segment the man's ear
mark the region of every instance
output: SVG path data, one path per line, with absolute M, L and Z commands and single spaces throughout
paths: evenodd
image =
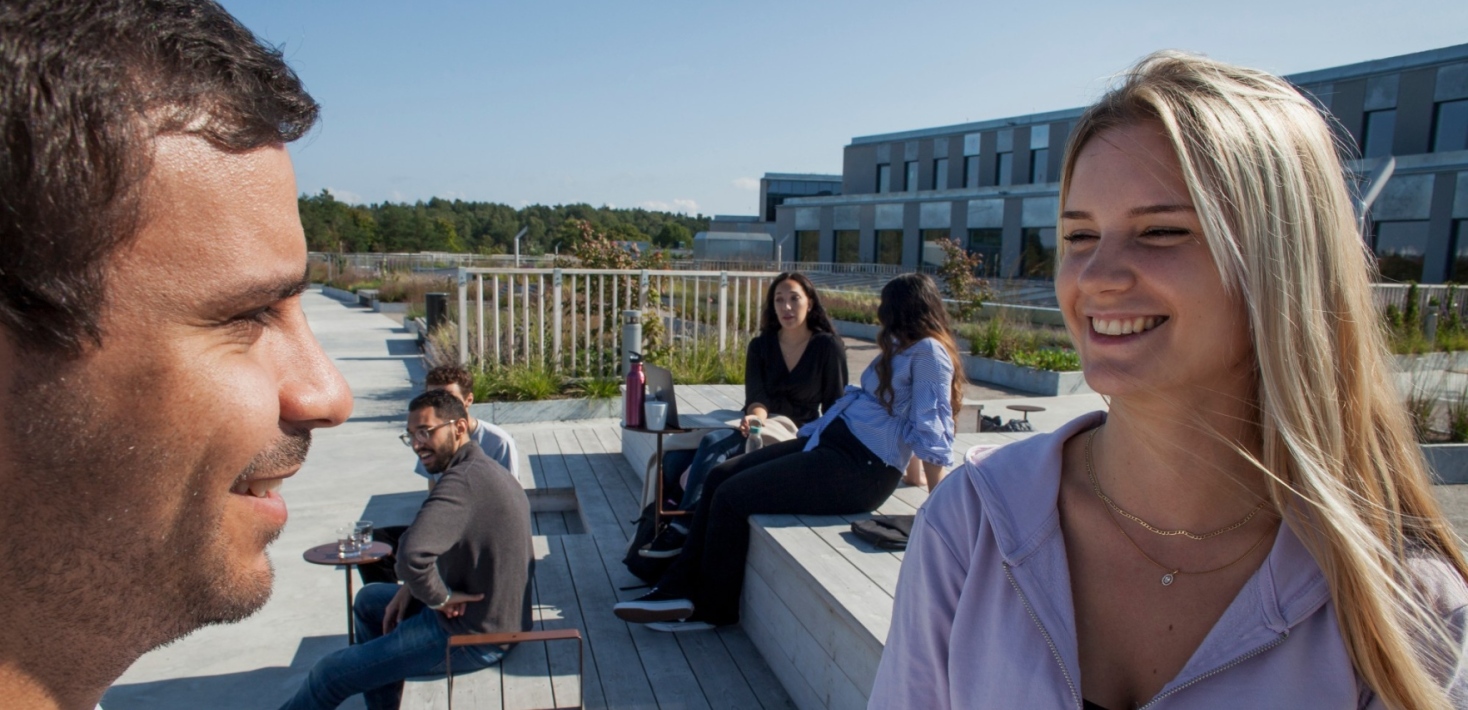
M 474 396 L 472 391 L 464 393 L 463 402 L 466 409 L 474 403 Z
M 455 421 L 452 426 L 454 427 L 456 438 L 468 436 L 469 428 L 469 421 L 467 416 Z

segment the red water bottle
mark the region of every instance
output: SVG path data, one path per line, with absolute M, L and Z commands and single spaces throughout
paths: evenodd
M 645 387 L 645 375 L 640 354 L 633 352 L 629 358 L 630 362 L 625 384 L 624 403 L 624 418 L 625 426 L 632 428 L 643 427 L 643 410 Z

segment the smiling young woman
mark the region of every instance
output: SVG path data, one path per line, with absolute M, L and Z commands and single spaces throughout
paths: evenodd
M 1436 502 L 1388 363 L 1371 294 L 1371 272 L 1332 134 L 1315 105 L 1277 77 L 1184 54 L 1163 51 L 1145 59 L 1080 119 L 1069 141 L 1062 179 L 1057 297 L 1092 388 L 1110 397 L 1109 412 L 1089 414 L 1054 432 L 972 457 L 937 489 L 917 517 L 899 581 L 892 625 L 871 699 L 872 707 L 1028 706 L 1343 707 L 1444 708 L 1468 705 L 1463 652 L 1468 566 Z

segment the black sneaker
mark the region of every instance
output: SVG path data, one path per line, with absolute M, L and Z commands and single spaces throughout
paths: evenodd
M 657 588 L 636 599 L 619 603 L 614 606 L 614 614 L 622 620 L 634 623 L 647 623 L 665 621 L 674 621 L 687 618 L 693 614 L 694 606 L 691 600 L 663 592 Z
M 680 554 L 685 542 L 687 535 L 670 525 L 656 538 L 651 542 L 643 546 L 638 550 L 638 554 L 644 558 L 663 559 L 675 557 Z

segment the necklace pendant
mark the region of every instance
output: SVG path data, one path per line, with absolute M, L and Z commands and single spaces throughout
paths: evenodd
M 1161 578 L 1161 583 L 1163 587 L 1169 586 L 1175 581 L 1174 573 L 1165 573 Z

